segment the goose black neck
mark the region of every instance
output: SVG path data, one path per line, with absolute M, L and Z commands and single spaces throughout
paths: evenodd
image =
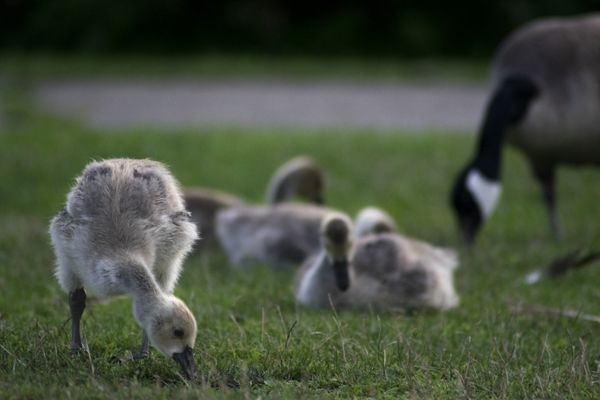
M 500 181 L 501 177 L 502 157 L 502 148 L 504 144 L 505 136 L 505 131 L 494 121 L 490 120 L 486 120 L 482 129 L 474 159 L 471 165 L 477 169 L 482 175 L 491 180 Z
M 472 164 L 488 179 L 499 181 L 501 177 L 502 149 L 508 129 L 520 122 L 526 114 L 530 103 L 538 94 L 539 90 L 533 81 L 526 76 L 518 75 L 505 77 L 494 93 L 488 105 L 481 131 L 476 155 Z

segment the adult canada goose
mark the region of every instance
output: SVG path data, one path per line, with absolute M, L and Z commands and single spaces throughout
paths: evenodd
M 555 167 L 560 164 L 598 164 L 600 160 L 600 50 L 600 15 L 570 18 L 541 20 L 526 25 L 509 36 L 499 48 L 492 65 L 492 92 L 480 131 L 479 140 L 474 157 L 459 174 L 451 194 L 451 201 L 462 234 L 467 241 L 472 242 L 485 220 L 494 210 L 501 192 L 501 150 L 506 139 L 525 154 L 540 185 L 552 232 L 557 239 L 560 231 L 555 208 Z
M 319 165 L 311 158 L 307 156 L 298 156 L 288 161 L 278 168 L 272 176 L 269 182 L 266 193 L 266 204 L 272 205 L 282 203 L 293 199 L 297 197 L 316 204 L 323 204 L 324 174 Z M 215 222 L 217 213 L 224 209 L 245 204 L 243 200 L 227 193 L 211 189 L 199 188 L 190 188 L 183 191 L 187 209 L 191 212 L 191 218 L 198 226 L 202 239 L 201 247 L 210 246 L 216 244 Z
M 69 295 L 69 303 L 72 319 L 72 350 L 79 350 L 82 346 L 80 334 L 80 319 L 86 304 L 86 291 L 102 298 L 128 293 L 133 299 L 133 314 L 144 335 L 137 358 L 148 356 L 148 341 L 164 355 L 177 361 L 188 378 L 193 376 L 193 349 L 197 330 L 195 318 L 186 305 L 172 294 L 181 269 L 183 260 L 197 238 L 196 226 L 190 222 L 177 183 L 163 164 L 149 160 L 113 159 L 89 163 L 69 193 L 65 207 L 51 222 L 50 233 L 57 259 L 56 276 L 61 286 Z
M 398 234 L 385 232 L 381 233 L 363 231 L 364 235 L 352 243 L 352 228 L 350 220 L 344 214 L 330 213 L 323 221 L 321 228 L 322 249 L 320 253 L 307 261 L 299 271 L 297 283 L 296 298 L 299 304 L 315 307 L 333 306 L 343 308 L 361 308 L 368 307 L 409 310 L 414 309 L 446 310 L 458 306 L 458 300 L 453 283 L 453 272 L 457 265 L 457 257 L 454 251 L 435 247 L 421 241 L 414 240 Z

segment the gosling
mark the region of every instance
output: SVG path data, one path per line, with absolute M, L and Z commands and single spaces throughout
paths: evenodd
M 453 272 L 457 265 L 456 254 L 451 250 L 434 247 L 427 243 L 408 238 L 396 233 L 369 231 L 363 229 L 361 237 L 353 239 L 351 222 L 347 216 L 339 213 L 332 213 L 323 219 L 321 227 L 321 237 L 322 249 L 318 255 L 307 261 L 299 271 L 297 280 L 296 299 L 299 304 L 312 307 L 361 308 L 370 308 L 398 310 L 446 310 L 458 306 L 458 300 L 453 283 Z M 383 222 L 371 226 L 385 226 Z
M 314 204 L 323 204 L 324 200 L 323 191 L 325 180 L 323 170 L 310 156 L 298 156 L 289 160 L 279 167 L 272 175 L 267 187 L 265 200 L 267 205 L 273 205 L 290 201 L 298 198 Z M 229 208 L 242 206 L 246 203 L 242 199 L 228 193 L 213 189 L 199 187 L 185 188 L 184 195 L 187 209 L 191 212 L 192 221 L 195 222 L 202 235 L 201 248 L 214 247 L 218 242 L 216 236 L 216 221 L 218 213 Z
M 365 207 L 356 215 L 354 226 L 354 234 L 355 238 L 360 238 L 369 234 L 375 234 L 396 232 L 398 231 L 396 222 L 387 212 L 375 207 Z
M 186 305 L 172 294 L 184 260 L 197 238 L 196 226 L 190 221 L 177 183 L 163 164 L 152 160 L 112 159 L 89 163 L 68 195 L 65 207 L 51 222 L 50 233 L 57 260 L 56 276 L 61 287 L 68 293 L 72 324 L 71 350 L 81 350 L 80 322 L 86 303 L 86 290 L 100 299 L 128 293 L 133 299 L 133 316 L 143 331 L 142 343 L 136 358 L 147 357 L 149 342 L 162 354 L 177 361 L 188 380 L 194 377 L 193 349 L 197 331 L 195 318 Z
M 228 256 L 230 263 L 236 266 L 245 266 L 257 263 L 261 263 L 276 268 L 283 268 L 296 267 L 320 249 L 319 230 L 322 220 L 331 210 L 327 208 L 309 204 L 284 203 L 271 206 L 244 206 L 234 207 L 221 211 L 217 217 L 217 234 L 221 245 Z

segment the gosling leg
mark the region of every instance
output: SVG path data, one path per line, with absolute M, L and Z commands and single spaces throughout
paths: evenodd
M 134 353 L 133 356 L 134 359 L 141 359 L 149 357 L 149 342 L 148 337 L 145 331 L 143 331 L 142 341 L 139 349 L 138 352 Z
M 83 346 L 82 345 L 80 331 L 80 323 L 81 317 L 85 308 L 86 300 L 86 294 L 83 288 L 79 288 L 69 293 L 69 304 L 71 315 L 71 324 L 72 332 L 71 351 L 76 352 L 82 350 Z

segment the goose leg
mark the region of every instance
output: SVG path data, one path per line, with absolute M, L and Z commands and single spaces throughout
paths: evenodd
M 561 231 L 556 213 L 555 200 L 555 190 L 554 181 L 548 182 L 542 182 L 542 195 L 545 202 L 548 214 L 549 222 L 553 236 L 556 241 L 560 240 Z
M 553 237 L 556 241 L 560 240 L 561 231 L 556 211 L 555 175 L 553 170 L 551 170 L 542 172 L 538 171 L 535 173 L 540 183 L 542 197 L 546 207 L 550 226 Z
M 71 350 L 75 352 L 82 349 L 82 345 L 80 331 L 80 323 L 81 317 L 85 308 L 86 298 L 86 294 L 83 288 L 79 288 L 69 293 L 69 304 L 71 315 L 72 329 L 72 333 Z
M 149 355 L 149 342 L 148 337 L 145 331 L 143 332 L 142 341 L 140 347 L 138 351 L 132 355 L 134 359 L 140 359 L 147 358 Z

